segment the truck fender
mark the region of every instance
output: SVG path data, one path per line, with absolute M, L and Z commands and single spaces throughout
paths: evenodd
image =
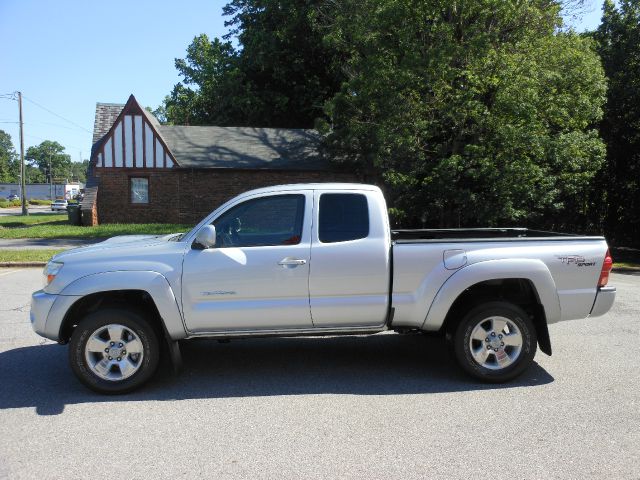
M 439 330 L 455 300 L 468 288 L 483 281 L 512 278 L 528 279 L 532 282 L 544 312 L 547 323 L 554 323 L 560 320 L 561 314 L 560 303 L 554 279 L 546 265 L 542 261 L 535 259 L 502 259 L 479 262 L 462 268 L 446 280 L 437 293 L 427 313 L 422 329 L 432 331 Z
M 66 286 L 59 295 L 68 296 L 83 297 L 87 295 L 109 291 L 124 290 L 141 290 L 147 292 L 153 300 L 163 321 L 165 330 L 172 340 L 178 340 L 186 337 L 186 328 L 177 302 L 173 291 L 168 281 L 162 274 L 151 271 L 114 271 L 88 275 L 80 278 Z

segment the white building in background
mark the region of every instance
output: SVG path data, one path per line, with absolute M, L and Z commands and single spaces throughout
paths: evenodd
M 52 200 L 58 198 L 64 198 L 68 200 L 77 196 L 81 189 L 85 186 L 81 184 L 76 182 L 70 183 L 55 184 L 51 185 L 47 183 L 31 184 L 26 184 L 26 199 Z M 20 196 L 21 190 L 20 184 L 16 183 L 0 183 L 0 199 L 5 199 L 12 195 L 16 195 Z

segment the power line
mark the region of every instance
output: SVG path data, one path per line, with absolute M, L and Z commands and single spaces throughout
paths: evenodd
M 32 125 L 35 124 L 39 124 L 57 127 L 69 130 L 74 130 L 74 128 L 72 127 L 67 126 L 54 123 L 50 122 L 40 121 L 31 121 L 26 124 Z
M 70 120 L 58 114 L 34 101 L 23 95 L 23 98 L 33 104 L 53 115 L 85 131 L 90 134 L 92 134 L 93 133 L 89 130 Z
M 47 139 L 29 134 L 25 134 L 26 137 L 28 137 L 43 141 L 52 141 Z M 68 147 L 75 149 L 82 150 L 82 147 L 80 147 L 73 145 L 66 144 L 62 146 L 66 148 L 65 149 Z

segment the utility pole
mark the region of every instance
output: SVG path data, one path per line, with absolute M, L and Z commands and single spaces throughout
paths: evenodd
M 24 151 L 24 142 L 23 123 L 22 100 L 22 96 L 21 92 L 17 92 L 18 94 L 19 114 L 20 136 L 20 160 L 21 162 L 20 167 L 21 175 L 22 211 L 22 215 L 29 215 L 29 214 L 26 202 L 26 185 L 25 176 Z
M 53 203 L 54 198 L 53 195 L 53 182 L 51 158 L 51 152 L 49 152 L 49 166 L 48 171 L 49 175 L 50 191 L 50 198 Z

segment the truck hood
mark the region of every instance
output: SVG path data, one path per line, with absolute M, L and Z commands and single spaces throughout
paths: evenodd
M 179 276 L 181 272 L 182 260 L 187 245 L 183 242 L 172 241 L 178 234 L 168 235 L 141 235 L 119 236 L 94 244 L 65 251 L 53 257 L 53 260 L 64 264 L 55 278 L 45 289 L 46 293 L 59 294 L 70 284 L 77 281 L 83 282 L 88 276 L 109 272 L 142 271 L 159 273 L 172 282 L 173 288 L 179 288 Z
M 150 247 L 156 245 L 163 244 L 180 234 L 176 234 L 160 235 L 123 235 L 110 238 L 104 241 L 64 251 L 54 256 L 52 260 L 61 261 L 71 260 L 75 257 L 82 257 L 95 254 L 103 254 L 110 257 L 117 254 L 118 250 L 123 250 L 131 249 L 136 250 L 140 247 Z

